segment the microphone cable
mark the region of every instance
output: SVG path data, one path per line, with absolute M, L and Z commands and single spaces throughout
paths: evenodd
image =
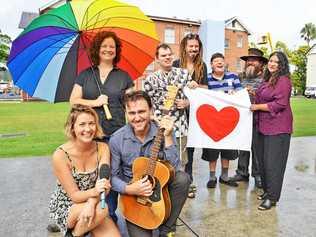
M 199 235 L 187 224 L 184 220 L 179 217 L 178 218 L 191 232 L 197 237 L 199 237 Z

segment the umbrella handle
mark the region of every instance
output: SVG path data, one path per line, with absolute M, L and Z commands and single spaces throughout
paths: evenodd
M 105 112 L 106 118 L 107 120 L 111 120 L 112 118 L 112 116 L 108 107 L 105 103 L 103 106 Z

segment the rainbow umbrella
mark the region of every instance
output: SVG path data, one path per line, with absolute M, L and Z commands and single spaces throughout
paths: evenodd
M 118 66 L 129 73 L 132 78 L 135 79 L 142 75 L 146 67 L 153 61 L 156 47 L 159 42 L 156 33 L 155 24 L 136 7 L 118 1 L 110 0 L 73 0 L 40 16 L 33 20 L 23 32 L 13 41 L 11 50 L 8 61 L 8 67 L 11 73 L 15 85 L 27 92 L 31 96 L 38 97 L 53 102 L 68 101 L 76 76 L 83 70 L 91 66 L 91 62 L 88 55 L 88 49 L 95 34 L 101 31 L 114 31 L 122 41 L 122 48 L 121 59 Z

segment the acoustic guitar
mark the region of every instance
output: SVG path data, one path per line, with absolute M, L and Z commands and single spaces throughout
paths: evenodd
M 138 181 L 144 177 L 147 176 L 153 187 L 153 193 L 150 197 L 121 194 L 119 200 L 120 206 L 123 216 L 130 222 L 145 229 L 154 229 L 158 227 L 170 216 L 171 208 L 171 203 L 168 190 L 168 182 L 174 178 L 175 172 L 173 167 L 167 160 L 159 160 L 158 155 L 164 136 L 164 129 L 159 127 L 151 149 L 151 157 L 139 157 L 134 160 L 132 168 L 133 176 L 132 182 Z M 174 103 L 177 94 L 178 88 L 174 86 L 167 86 L 167 95 L 164 102 L 164 109 L 163 113 L 165 114 L 170 110 Z

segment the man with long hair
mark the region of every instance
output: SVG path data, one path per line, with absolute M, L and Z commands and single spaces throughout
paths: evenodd
M 197 82 L 200 88 L 201 87 L 207 88 L 207 67 L 203 60 L 203 46 L 198 34 L 194 33 L 189 33 L 182 39 L 180 45 L 179 58 L 173 62 L 173 66 L 179 68 L 187 69 L 193 80 Z M 188 196 L 190 198 L 195 198 L 196 187 L 193 183 L 193 176 L 192 171 L 193 161 L 194 147 L 187 147 L 187 153 L 188 161 L 185 165 L 185 172 L 189 174 L 191 179 L 191 183 L 190 190 Z M 188 108 L 185 112 L 189 122 L 189 112 Z

